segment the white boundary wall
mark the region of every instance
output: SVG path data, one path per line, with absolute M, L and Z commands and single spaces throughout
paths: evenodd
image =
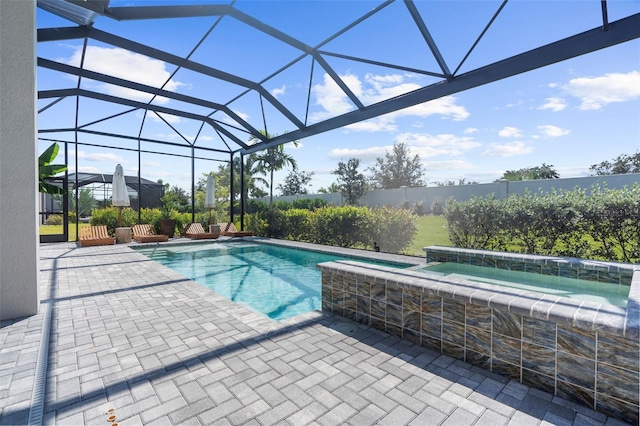
M 512 193 L 523 194 L 527 191 L 537 193 L 541 191 L 545 193 L 557 190 L 589 189 L 598 186 L 602 188 L 606 186 L 611 189 L 621 189 L 626 186 L 630 187 L 635 183 L 640 185 L 640 174 L 625 174 L 621 175 L 593 176 L 585 177 L 522 181 L 504 181 L 482 184 L 429 187 L 412 187 L 384 190 L 376 190 L 368 191 L 359 201 L 360 205 L 373 207 L 389 205 L 394 206 L 402 206 L 407 204 L 411 207 L 422 202 L 424 212 L 429 212 L 434 201 L 438 200 L 445 201 L 450 198 L 460 201 L 466 201 L 473 196 L 484 197 L 492 194 L 498 199 L 504 198 Z M 330 194 L 316 194 L 274 197 L 274 201 L 284 200 L 289 201 L 308 198 L 320 198 L 326 200 L 328 204 L 341 205 L 343 200 L 341 194 L 337 193 Z M 268 202 L 270 198 L 264 197 L 257 200 Z

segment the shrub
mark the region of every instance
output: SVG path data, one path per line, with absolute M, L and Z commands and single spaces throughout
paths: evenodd
M 416 217 L 411 211 L 389 207 L 383 207 L 372 210 L 372 219 L 373 237 L 382 252 L 396 253 L 400 253 L 410 245 L 414 238 L 417 232 L 416 221 Z
M 511 251 L 558 256 L 567 256 L 634 263 L 640 260 L 640 185 L 635 184 L 630 188 L 614 190 L 595 188 L 589 196 L 583 189 L 537 194 L 513 195 L 499 201 L 490 196 L 484 199 L 476 197 L 464 202 L 448 202 L 445 208 L 445 215 L 450 240 L 456 247 Z
M 263 214 L 246 214 L 245 217 L 245 223 L 247 230 L 248 230 L 254 233 L 254 235 L 261 236 L 267 236 L 268 230 L 268 224 Z
M 411 211 L 388 207 L 373 210 L 367 207 L 345 206 L 326 206 L 312 210 L 293 208 L 287 210 L 271 209 L 266 212 L 253 214 L 245 216 L 248 229 L 256 235 L 284 239 L 309 242 L 344 247 L 373 247 L 374 240 L 378 243 L 381 249 L 388 252 L 399 252 L 409 246 L 416 233 L 415 216 Z
M 431 213 L 434 215 L 442 215 L 444 214 L 444 210 L 445 204 L 441 198 L 438 198 L 434 199 L 431 205 Z
M 420 216 L 425 214 L 424 201 L 425 200 L 420 200 L 422 201 L 416 201 L 413 206 L 413 213 L 416 215 Z
M 311 217 L 311 236 L 312 242 L 323 244 L 343 247 L 368 246 L 372 246 L 372 219 L 370 209 L 366 207 L 346 206 L 338 207 L 325 207 L 315 210 Z
M 298 208 L 294 208 L 284 212 L 284 238 L 296 241 L 311 241 L 310 217 L 314 214 L 310 210 Z
M 247 213 L 251 214 L 258 213 L 262 213 L 266 212 L 269 208 L 269 206 L 267 202 L 256 200 L 247 200 L 245 204 L 245 208 Z
M 264 219 L 267 225 L 264 236 L 275 238 L 284 239 L 288 231 L 287 228 L 287 220 L 285 214 L 285 210 L 281 210 L 276 208 L 272 208 L 267 211 L 264 215 Z
M 585 201 L 583 215 L 583 230 L 593 238 L 596 246 L 594 250 L 595 255 L 603 259 L 627 262 L 640 262 L 640 186 L 636 183 L 630 188 L 626 187 L 620 190 L 610 190 L 606 188 L 597 188 Z
M 327 206 L 327 202 L 325 200 L 318 198 L 303 198 L 301 199 L 296 199 L 291 202 L 291 207 L 295 209 L 302 209 L 312 211 Z
M 55 214 L 49 215 L 45 222 L 45 225 L 55 225 L 59 226 L 63 224 L 63 215 Z M 69 224 L 75 223 L 76 219 L 76 217 L 75 212 L 69 211 L 68 214 L 68 220 Z
M 93 209 L 90 224 L 93 225 L 106 225 L 109 230 L 113 230 L 119 226 L 119 209 L 114 207 L 109 207 L 101 209 Z M 137 212 L 130 208 L 122 208 L 122 227 L 129 227 L 137 223 Z
M 47 219 L 45 223 L 45 225 L 62 225 L 63 221 L 63 219 L 62 215 L 61 215 L 53 214 L 55 215 L 50 215 Z
M 163 215 L 162 211 L 157 208 L 140 208 L 140 223 L 145 224 L 151 224 L 155 227 L 157 232 L 159 232 L 159 223 Z
M 444 215 L 447 222 L 447 229 L 450 240 L 455 247 L 482 249 L 500 249 L 504 246 L 501 237 L 501 226 L 506 222 L 502 218 L 503 209 L 501 207 L 501 203 L 492 196 L 484 198 L 474 196 L 470 200 L 462 202 L 448 201 L 444 209 Z
M 576 210 L 570 197 L 553 192 L 553 193 L 533 195 L 529 193 L 522 195 L 512 195 L 502 201 L 502 216 L 501 229 L 510 236 L 511 243 L 519 246 L 521 252 L 549 255 L 556 254 L 556 246 L 563 236 L 569 235 L 575 232 L 580 215 Z

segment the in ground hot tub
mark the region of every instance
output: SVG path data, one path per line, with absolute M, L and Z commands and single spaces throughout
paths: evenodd
M 607 286 L 615 286 L 624 299 L 622 306 L 604 302 L 544 293 L 516 286 L 507 286 L 454 274 L 428 274 L 410 269 L 400 270 L 345 261 L 323 263 L 318 266 L 322 272 L 322 309 L 371 326 L 471 363 L 511 377 L 523 383 L 593 408 L 604 413 L 635 423 L 639 421 L 640 374 L 639 370 L 640 348 L 640 265 L 538 256 L 444 247 L 425 247 L 427 264 L 447 262 L 576 279 Z

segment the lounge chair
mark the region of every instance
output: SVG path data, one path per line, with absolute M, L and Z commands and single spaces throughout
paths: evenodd
M 139 224 L 133 226 L 133 240 L 143 243 L 150 242 L 164 242 L 168 241 L 168 236 L 163 234 L 157 234 L 153 225 L 149 224 Z
M 253 236 L 253 233 L 249 231 L 238 231 L 233 222 L 227 223 L 219 223 L 220 229 L 220 234 L 224 236 L 239 237 Z
M 201 223 L 190 223 L 185 226 L 184 231 L 184 235 L 189 238 L 196 239 L 214 239 L 218 238 L 220 234 L 213 232 L 206 232 L 203 227 Z
M 86 227 L 84 226 L 79 228 L 79 235 L 78 239 L 81 247 L 90 246 L 107 245 L 111 245 L 115 244 L 115 238 L 109 236 L 107 231 L 107 227 L 103 225 L 98 225 L 96 226 L 90 226 Z

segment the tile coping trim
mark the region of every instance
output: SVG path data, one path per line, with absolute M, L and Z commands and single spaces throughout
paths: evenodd
M 588 301 L 581 301 L 524 290 L 498 286 L 490 284 L 473 282 L 459 278 L 437 277 L 426 277 L 420 273 L 405 269 L 400 270 L 377 265 L 367 265 L 352 261 L 336 261 L 318 264 L 317 267 L 323 271 L 336 271 L 359 277 L 367 276 L 401 288 L 420 287 L 423 294 L 448 298 L 464 303 L 470 303 L 509 311 L 518 314 L 571 326 L 591 331 L 601 331 L 620 336 L 637 339 L 640 337 L 640 269 L 636 269 L 633 275 L 627 308 Z

